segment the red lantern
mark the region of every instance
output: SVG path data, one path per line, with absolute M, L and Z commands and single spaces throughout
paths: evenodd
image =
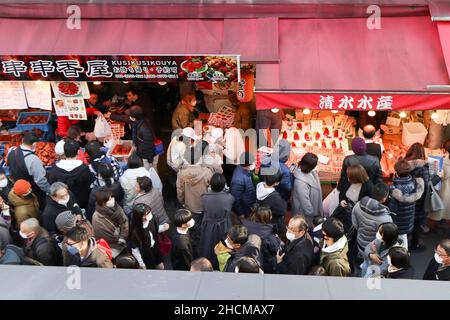
M 254 73 L 250 70 L 241 70 L 241 80 L 238 84 L 237 92 L 237 96 L 239 101 L 245 103 L 252 101 L 253 97 L 254 85 L 255 78 L 254 80 Z

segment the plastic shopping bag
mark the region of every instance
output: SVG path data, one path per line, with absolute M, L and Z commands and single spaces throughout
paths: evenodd
M 102 116 L 98 117 L 97 117 L 95 121 L 94 133 L 97 138 L 102 138 L 107 137 L 112 135 L 112 131 L 110 126 L 106 119 Z
M 324 199 L 323 204 L 324 217 L 328 218 L 329 217 L 330 217 L 339 205 L 339 192 L 336 188 L 334 189 L 333 189 L 331 193 Z

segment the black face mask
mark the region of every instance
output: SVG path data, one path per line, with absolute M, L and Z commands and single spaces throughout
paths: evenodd
M 32 199 L 33 197 L 33 193 L 31 193 L 26 195 L 23 197 L 26 199 Z

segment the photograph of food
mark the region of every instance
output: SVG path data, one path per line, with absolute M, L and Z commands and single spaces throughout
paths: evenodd
M 81 89 L 80 85 L 75 82 L 59 82 L 57 88 L 58 86 L 58 90 L 61 95 L 71 97 L 79 95 L 81 93 Z
M 208 65 L 203 62 L 201 57 L 195 57 L 188 60 L 183 61 L 180 66 L 183 71 L 187 73 L 202 73 L 207 71 L 208 69 Z
M 236 60 L 228 57 L 215 56 L 205 57 L 205 62 L 209 65 L 210 69 L 214 69 L 216 71 L 213 75 L 214 78 L 221 78 L 220 74 L 229 81 L 233 81 L 237 79 L 237 65 Z M 218 72 L 219 74 L 215 74 Z

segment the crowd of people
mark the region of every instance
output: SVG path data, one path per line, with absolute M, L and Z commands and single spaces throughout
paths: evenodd
M 444 227 L 450 218 L 450 140 L 445 144 L 444 174 L 431 177 L 423 145 L 415 144 L 410 147 L 408 153 L 395 164 L 396 175 L 387 183 L 383 180 L 380 163 L 381 147 L 372 141 L 373 127 L 364 128 L 364 138 L 355 138 L 352 142 L 353 155 L 345 157 L 338 187 L 339 199 L 333 212 L 325 215 L 321 184 L 317 170 L 318 156 L 307 152 L 296 166 L 288 167 L 286 163 L 291 152 L 289 143 L 282 139 L 276 143 L 273 154 L 263 158 L 258 168 L 254 154 L 244 150 L 231 165 L 228 158 L 230 150 L 224 150 L 224 131 L 216 128 L 203 137 L 198 137 L 192 127 L 196 100 L 195 94 L 185 94 L 172 117 L 174 135 L 166 151 L 168 168 L 175 179 L 174 186 L 179 208 L 173 215 L 167 212 L 160 184 L 149 171 L 157 169 L 158 157 L 155 151 L 155 132 L 135 94 L 130 92 L 131 105 L 124 115 L 104 114 L 109 118 L 129 124 L 135 151 L 127 160 L 126 166 L 107 154 L 101 142 L 93 138 L 82 146 L 81 131 L 75 122 L 57 132 L 61 139 L 56 148 L 59 159 L 47 170 L 34 152 L 37 139 L 31 132 L 25 133 L 21 145 L 8 153 L 9 176 L 0 168 L 0 264 L 119 268 L 162 269 L 282 274 L 402 278 L 421 278 L 429 280 L 450 280 L 450 239 L 441 239 L 424 275 L 416 275 L 409 251 L 422 250 L 421 234 L 426 231 L 429 216 Z M 437 212 L 430 212 L 430 197 L 437 183 L 443 184 L 439 192 L 446 208 Z M 275 169 L 266 172 L 263 168 Z

